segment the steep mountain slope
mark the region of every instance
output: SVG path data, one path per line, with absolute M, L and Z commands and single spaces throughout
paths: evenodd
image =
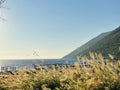
M 120 53 L 119 49 L 120 45 L 120 27 L 118 27 L 118 28 L 110 32 L 104 33 L 93 39 L 88 42 L 87 43 L 76 50 L 64 57 L 62 58 L 68 58 L 66 59 L 70 58 L 68 59 L 73 58 L 75 58 L 79 55 L 85 55 L 89 56 L 89 52 L 92 51 L 90 52 L 102 53 L 105 58 L 109 58 L 108 55 L 108 54 L 112 54 L 116 60 L 117 59 L 120 57 Z
M 112 54 L 116 60 L 117 59 L 120 57 L 120 49 L 119 51 L 120 43 L 120 27 L 119 27 L 113 31 L 108 35 L 104 37 L 104 38 L 100 40 L 95 44 L 82 52 L 77 54 L 78 55 L 89 55 L 89 51 L 94 52 L 100 53 L 98 52 L 102 53 L 105 58 L 109 58 L 108 55 L 108 54 Z
M 102 39 L 106 36 L 110 34 L 110 32 L 105 32 L 107 33 L 103 33 L 89 41 L 75 50 L 73 51 L 69 54 L 63 57 L 65 59 L 69 59 L 74 58 L 80 53 L 81 53 L 86 50 L 90 47 L 97 43 L 98 41 Z

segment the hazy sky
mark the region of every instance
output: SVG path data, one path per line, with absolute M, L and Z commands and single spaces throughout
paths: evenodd
M 32 55 L 34 50 L 38 52 L 39 53 L 39 57 L 38 58 L 60 58 L 67 54 L 73 50 L 80 46 L 89 40 L 103 32 L 110 31 L 116 28 L 120 25 L 120 0 L 7 0 L 7 2 L 3 5 L 11 9 L 4 9 L 0 10 L 0 15 L 6 19 L 6 22 L 0 21 L 0 58 L 36 58 L 38 57 L 34 55 Z

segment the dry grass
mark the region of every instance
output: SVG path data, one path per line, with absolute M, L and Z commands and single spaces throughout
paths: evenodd
M 1 75 L 0 78 L 0 90 L 120 90 L 120 62 L 119 60 L 116 62 L 109 61 L 105 62 L 104 61 L 102 54 L 90 53 L 91 58 L 90 60 L 85 56 L 86 57 L 82 57 L 78 56 L 78 62 L 74 64 L 74 67 L 70 67 L 66 68 L 62 67 L 55 68 L 53 65 L 52 68 L 47 68 L 43 69 L 39 66 L 41 69 L 39 70 L 32 69 L 28 70 L 24 69 L 21 69 L 17 72 L 13 72 L 13 74 L 7 75 Z M 86 61 L 86 65 L 84 65 L 80 63 L 80 59 L 82 59 L 85 63 Z M 110 53 L 109 56 L 112 60 L 113 57 Z M 99 59 L 99 61 L 96 61 L 96 59 Z

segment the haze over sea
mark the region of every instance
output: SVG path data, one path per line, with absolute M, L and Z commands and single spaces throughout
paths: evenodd
M 62 64 L 60 65 L 65 64 L 72 64 L 77 60 L 73 59 L 69 60 L 59 59 L 10 59 L 2 60 L 1 58 L 0 62 L 0 66 L 24 66 L 38 64 L 44 65 L 48 65 L 51 64 L 49 65 L 56 64 Z

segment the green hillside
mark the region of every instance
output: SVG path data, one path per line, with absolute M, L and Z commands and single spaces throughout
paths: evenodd
M 77 48 L 77 53 L 76 50 L 62 58 L 75 58 L 79 55 L 85 55 L 89 56 L 89 52 L 91 52 L 102 53 L 105 58 L 108 58 L 108 54 L 112 54 L 115 58 L 116 59 L 118 59 L 120 57 L 120 53 L 119 49 L 120 45 L 120 27 L 118 27 L 118 28 L 110 32 L 104 33 L 93 39 L 88 42 L 84 45 L 78 49 Z M 83 50 L 84 49 L 80 49 L 84 46 L 86 46 L 87 44 L 87 47 Z

